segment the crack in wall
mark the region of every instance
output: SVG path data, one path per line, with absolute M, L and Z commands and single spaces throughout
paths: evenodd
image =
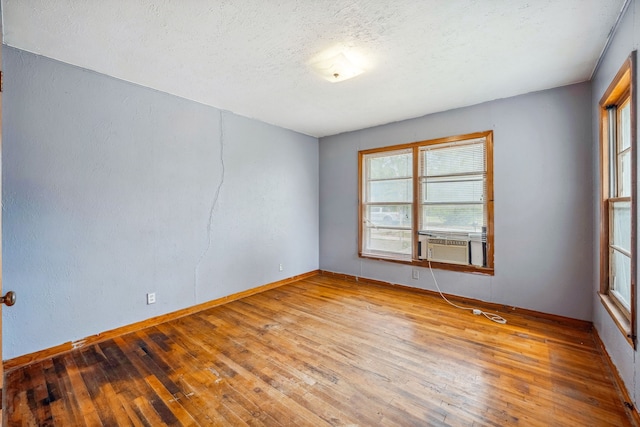
M 220 152 L 221 176 L 210 207 L 207 225 L 207 245 L 197 261 L 194 272 L 194 304 L 198 304 L 198 279 L 200 266 L 212 246 L 212 227 L 215 209 L 218 203 L 219 196 L 225 179 L 224 145 L 225 134 L 224 121 L 224 114 L 223 110 L 219 110 L 219 134 Z

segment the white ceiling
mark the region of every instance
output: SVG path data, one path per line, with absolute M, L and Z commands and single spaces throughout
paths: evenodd
M 487 101 L 588 80 L 625 0 L 233 0 L 2 0 L 4 42 L 8 45 L 313 136 L 324 136 L 368 127 Z M 359 60 L 366 71 L 358 77 L 338 83 L 327 82 L 308 65 L 326 49 L 338 49 Z

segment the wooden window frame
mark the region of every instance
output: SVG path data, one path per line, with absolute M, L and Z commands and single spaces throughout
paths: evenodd
M 599 102 L 600 144 L 600 180 L 601 184 L 600 199 L 600 278 L 599 295 L 602 303 L 629 344 L 635 349 L 636 345 L 636 305 L 637 241 L 637 164 L 636 160 L 637 152 L 637 127 L 636 54 L 634 50 L 621 67 L 602 97 Z M 626 309 L 609 290 L 610 286 L 610 231 L 612 227 L 610 215 L 611 203 L 617 201 L 630 201 L 631 208 L 630 265 L 630 310 Z M 612 106 L 624 106 L 628 101 L 630 105 L 630 112 L 631 188 L 629 197 L 621 197 L 617 194 L 611 194 L 611 156 L 618 156 L 617 147 L 612 153 L 609 136 L 610 124 L 608 109 Z M 619 127 L 619 117 L 616 113 L 616 132 Z M 620 172 L 616 164 L 616 172 Z M 615 144 L 619 143 L 616 138 Z
M 429 260 L 418 260 L 418 236 L 420 207 L 419 198 L 419 152 L 421 147 L 481 138 L 485 138 L 486 174 L 487 178 L 486 189 L 487 228 L 486 233 L 486 258 L 487 266 L 461 265 L 431 261 L 430 265 L 434 268 L 462 272 L 466 272 L 489 275 L 494 275 L 494 194 L 493 149 L 493 130 L 441 138 L 359 151 L 358 158 L 358 256 L 362 258 L 386 261 L 421 267 L 429 267 Z M 398 151 L 404 149 L 413 149 L 413 174 L 412 178 L 413 186 L 412 217 L 412 255 L 410 260 L 392 258 L 381 256 L 375 256 L 363 253 L 364 223 L 364 210 L 366 206 L 363 202 L 363 187 L 364 183 L 363 172 L 364 164 L 363 160 L 366 155 L 384 152 Z

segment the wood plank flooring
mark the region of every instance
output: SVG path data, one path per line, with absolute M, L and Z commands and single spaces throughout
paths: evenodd
M 301 426 L 627 426 L 632 425 L 594 341 L 591 331 L 512 313 L 505 315 L 509 323 L 500 325 L 449 306 L 438 298 L 408 289 L 374 286 L 320 275 L 23 367 L 6 373 L 7 406 L 5 416 L 9 426 L 196 426 L 200 425 Z

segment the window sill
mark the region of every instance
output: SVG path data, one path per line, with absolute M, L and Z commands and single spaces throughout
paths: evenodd
M 607 311 L 611 316 L 614 322 L 625 338 L 628 343 L 635 349 L 635 337 L 632 336 L 631 331 L 631 324 L 629 320 L 610 296 L 605 294 L 599 293 L 600 299 L 602 303 Z
M 474 265 L 462 265 L 437 262 L 431 262 L 431 268 L 436 269 L 445 270 L 458 272 L 462 272 L 493 276 L 494 274 L 494 268 L 476 266 Z M 420 267 L 429 268 L 429 262 L 426 260 L 415 260 L 391 258 L 367 254 L 359 254 L 360 258 L 391 262 Z

